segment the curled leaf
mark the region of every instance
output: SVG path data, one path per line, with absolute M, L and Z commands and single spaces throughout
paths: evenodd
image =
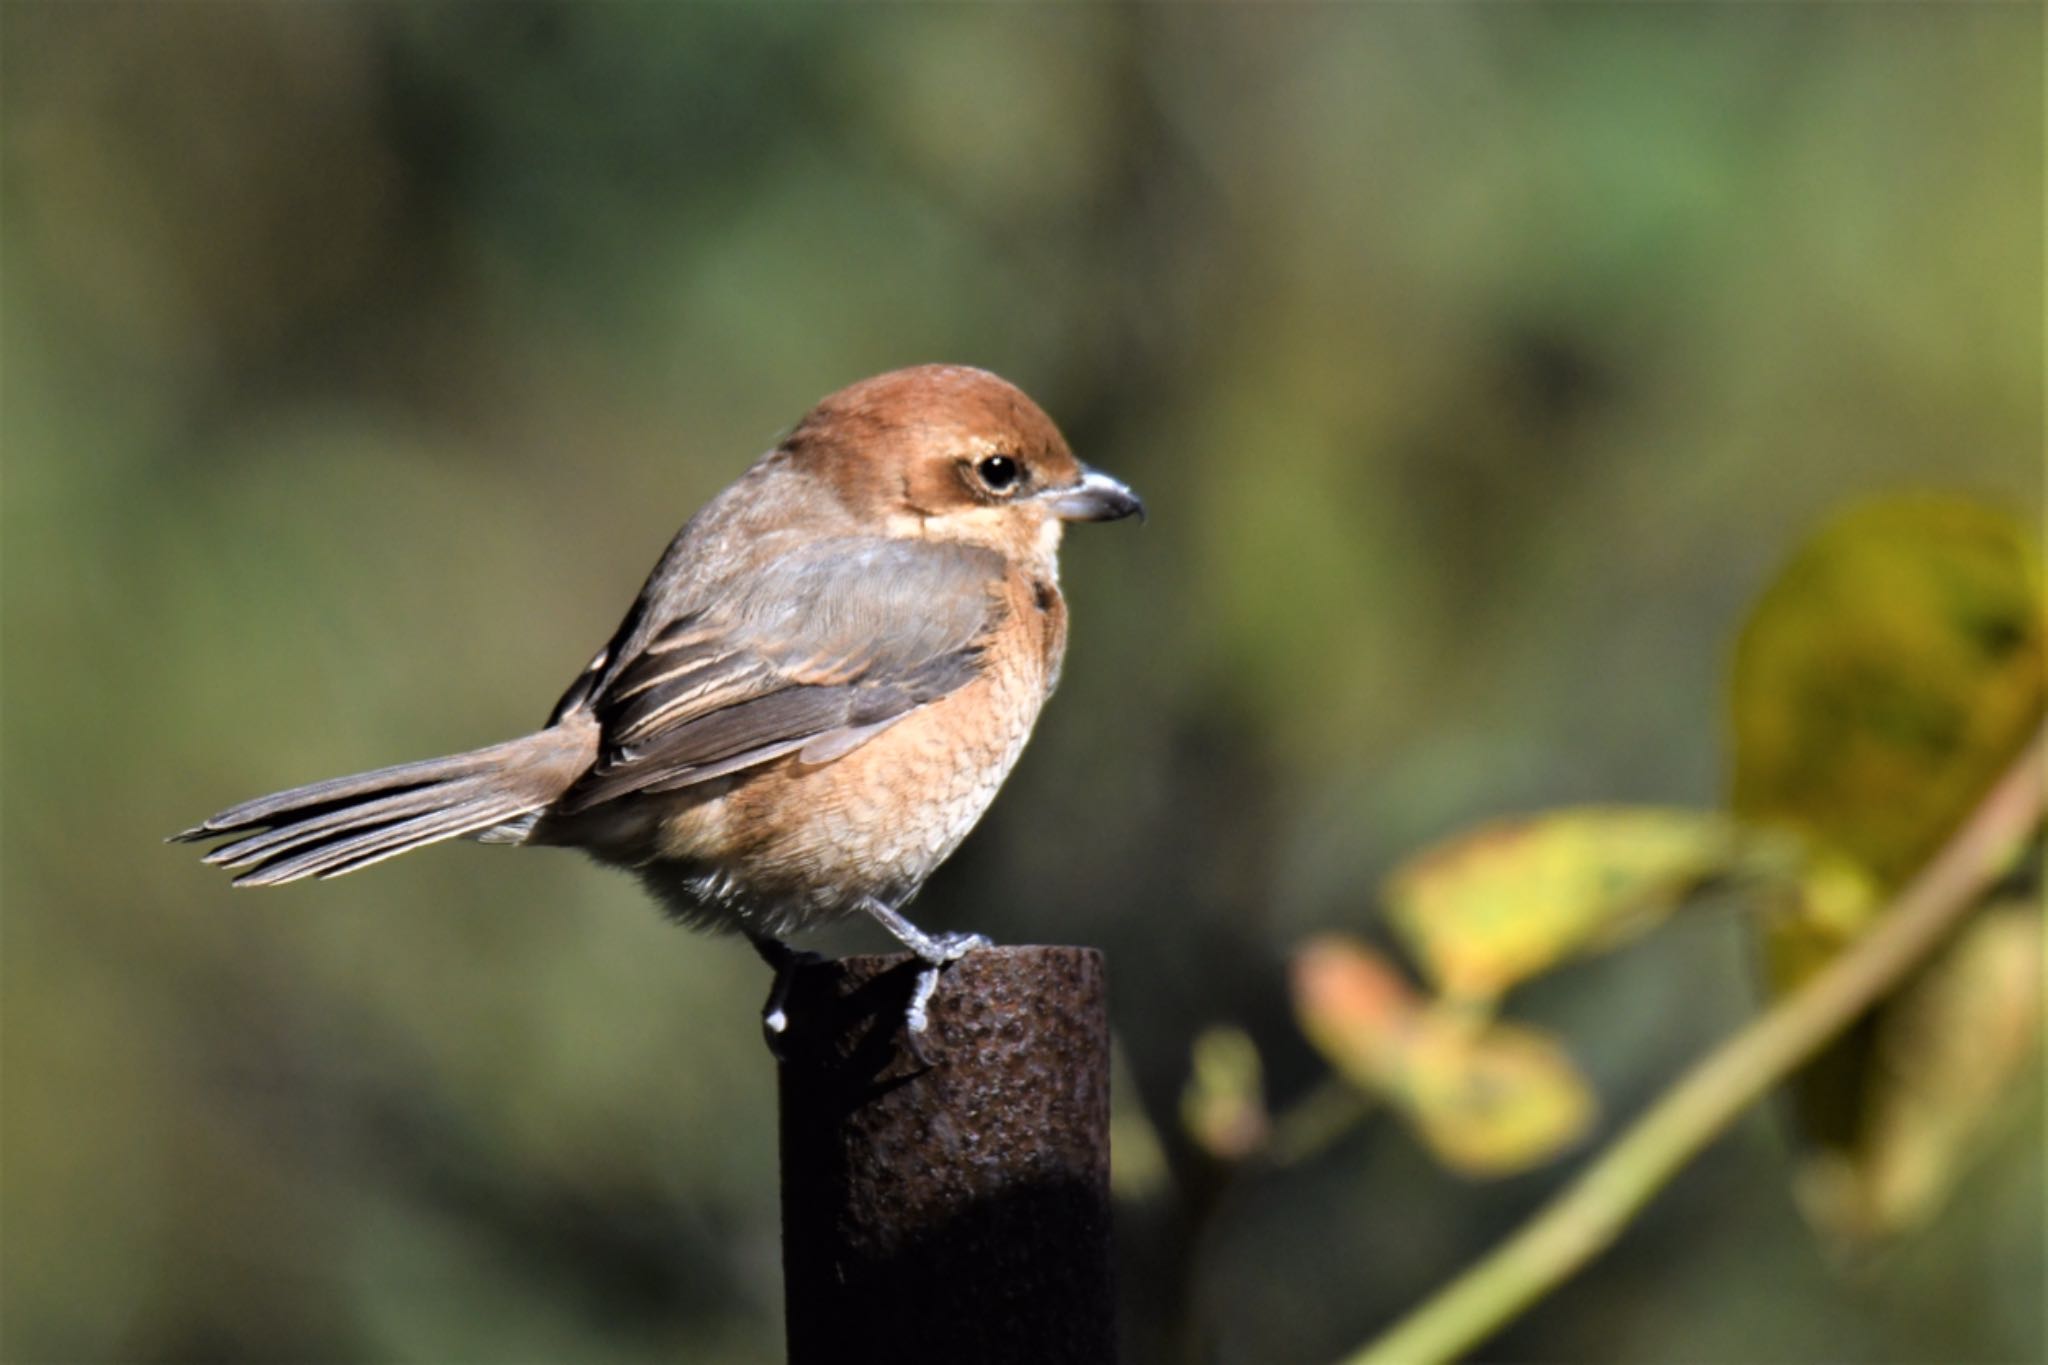
M 1865 1090 L 1861 1141 L 1854 1150 L 1817 1155 L 1801 1175 L 1801 1202 L 1810 1219 L 1851 1249 L 1910 1231 L 1926 1222 L 1939 1207 L 2037 1057 L 2042 1019 L 2042 922 L 2033 906 L 2009 905 L 1983 911 L 1879 1017 L 1874 1032 L 1873 1063 Z

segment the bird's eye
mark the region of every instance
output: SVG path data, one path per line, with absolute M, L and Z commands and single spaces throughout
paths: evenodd
M 979 460 L 974 466 L 977 476 L 988 489 L 995 492 L 1003 492 L 1014 486 L 1022 476 L 1022 468 L 1016 459 L 1005 455 L 992 455 Z

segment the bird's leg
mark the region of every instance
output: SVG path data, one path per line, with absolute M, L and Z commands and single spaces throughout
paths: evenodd
M 928 1004 L 936 990 L 941 969 L 973 950 L 993 946 L 989 937 L 976 933 L 957 933 L 929 934 L 913 924 L 895 907 L 871 896 L 864 901 L 862 908 L 926 964 L 920 972 L 907 1008 L 905 1022 L 913 1050 L 925 1061 L 920 1041 L 928 1025 Z
M 756 951 L 775 973 L 771 990 L 762 1010 L 762 1024 L 767 1045 L 778 1061 L 782 1060 L 781 1043 L 789 1024 L 786 1010 L 796 971 L 802 967 L 822 960 L 818 954 L 793 948 L 770 935 L 749 933 L 749 940 Z
M 862 908 L 917 956 L 931 966 L 945 966 L 976 949 L 993 946 L 989 937 L 976 933 L 952 933 L 930 934 L 914 925 L 894 907 L 874 897 L 868 897 L 862 901 Z

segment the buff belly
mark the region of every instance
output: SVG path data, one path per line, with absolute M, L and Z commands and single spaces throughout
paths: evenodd
M 813 767 L 789 758 L 693 790 L 639 795 L 603 813 L 604 830 L 579 821 L 578 841 L 602 861 L 632 869 L 674 917 L 699 928 L 778 935 L 809 929 L 858 910 L 869 897 L 894 906 L 909 898 L 974 828 L 1014 766 L 1035 723 L 1042 691 L 1022 678 L 992 673 L 909 715 L 838 760 Z

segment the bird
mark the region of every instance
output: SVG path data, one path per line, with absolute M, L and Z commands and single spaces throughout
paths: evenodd
M 533 733 L 468 752 L 316 782 L 233 805 L 171 839 L 220 842 L 203 856 L 245 888 L 333 878 L 443 840 L 576 848 L 635 875 L 671 917 L 693 928 L 743 933 L 776 974 L 762 1020 L 772 1043 L 785 1028 L 789 978 L 812 955 L 790 947 L 788 937 L 865 913 L 920 960 L 905 1019 L 914 1044 L 942 968 L 990 941 L 977 933 L 926 933 L 903 908 L 978 822 L 1015 764 L 1061 672 L 1069 628 L 1057 557 L 1065 524 L 1143 517 L 1143 503 L 1123 482 L 1079 462 L 1048 415 L 1019 388 L 983 368 L 932 364 L 876 374 L 822 398 L 779 442 L 690 518 L 660 557 L 624 618 Z

